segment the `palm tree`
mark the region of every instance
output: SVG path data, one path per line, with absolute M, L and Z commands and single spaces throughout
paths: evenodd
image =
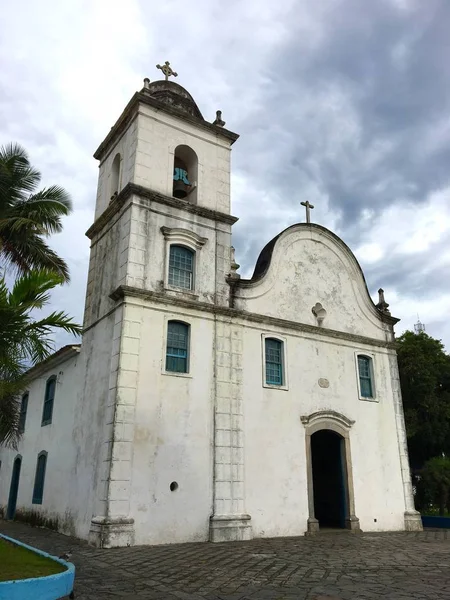
M 46 243 L 43 238 L 62 230 L 61 217 L 70 214 L 72 207 L 69 195 L 62 187 L 54 185 L 39 191 L 35 191 L 41 177 L 40 172 L 33 168 L 24 149 L 19 144 L 10 144 L 0 148 L 0 255 L 6 263 L 15 267 L 18 272 L 25 273 L 32 269 L 45 269 L 54 271 L 63 277 L 64 282 L 69 280 L 68 265 Z
M 4 278 L 0 278 L 0 445 L 16 447 L 19 436 L 18 428 L 19 416 L 19 403 L 18 396 L 27 386 L 27 369 L 48 357 L 53 349 L 51 335 L 55 327 L 76 335 L 81 334 L 81 326 L 77 325 L 67 314 L 61 311 L 52 313 L 46 317 L 35 321 L 31 314 L 34 309 L 41 309 L 48 303 L 50 296 L 49 291 L 63 282 L 63 276 L 47 270 L 32 270 L 17 278 L 11 290 L 7 286 Z

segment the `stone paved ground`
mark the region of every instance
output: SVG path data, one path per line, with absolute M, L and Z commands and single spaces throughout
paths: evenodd
M 73 551 L 72 561 L 76 566 L 76 600 L 136 599 L 145 598 L 152 600 L 305 600 L 370 600 L 376 598 L 399 600 L 450 600 L 450 531 L 426 531 L 422 533 L 353 534 L 343 533 L 325 533 L 315 537 L 270 539 L 247 542 L 219 544 L 202 543 L 159 546 L 145 546 L 105 550 L 93 548 L 83 542 L 43 529 L 37 529 L 21 524 L 0 521 L 0 532 L 57 555 L 69 549 Z

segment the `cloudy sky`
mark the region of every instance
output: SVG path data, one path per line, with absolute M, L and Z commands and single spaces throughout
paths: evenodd
M 194 96 L 205 118 L 212 120 L 220 107 L 228 127 L 242 136 L 233 148 L 232 213 L 241 219 L 235 227 L 233 239 L 243 276 L 250 276 L 259 251 L 280 230 L 305 218 L 299 203 L 307 199 L 315 205 L 313 220 L 335 231 L 354 251 L 363 268 L 372 297 L 381 285 L 394 315 L 402 319 L 396 333 L 412 327 L 419 314 L 430 334 L 443 340 L 450 350 L 450 2 L 446 0 L 273 0 L 166 0 L 159 2 L 140 0 L 20 0 L 15 4 L 2 0 L 0 35 L 0 144 L 16 140 L 28 150 L 32 163 L 43 172 L 43 185 L 59 183 L 73 195 L 74 212 L 65 222 L 64 232 L 52 239 L 52 244 L 70 265 L 73 283 L 54 292 L 53 304 L 82 320 L 89 246 L 83 232 L 92 224 L 98 163 L 91 156 L 135 91 L 141 88 L 143 77 L 160 78 L 154 64 L 168 59 L 179 74 L 177 81 Z M 69 340 L 58 337 L 58 345 Z

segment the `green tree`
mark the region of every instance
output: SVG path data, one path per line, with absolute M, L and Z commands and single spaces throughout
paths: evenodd
M 445 353 L 443 344 L 425 333 L 415 334 L 408 330 L 398 340 L 398 360 L 411 467 L 420 468 L 428 459 L 445 454 L 450 455 L 450 356 Z
M 446 457 L 434 457 L 426 462 L 421 472 L 421 476 L 423 481 L 423 485 L 432 501 L 433 504 L 439 507 L 439 514 L 443 516 L 449 504 L 450 496 L 450 458 Z
M 25 150 L 17 144 L 10 144 L 0 149 L 0 255 L 6 263 L 15 267 L 17 271 L 25 273 L 32 269 L 41 269 L 52 270 L 59 274 L 65 282 L 69 280 L 68 265 L 46 243 L 43 239 L 62 230 L 61 218 L 71 213 L 71 202 L 68 194 L 63 188 L 54 185 L 36 192 L 41 176 L 40 172 L 31 166 Z
M 19 438 L 18 428 L 19 414 L 19 394 L 26 389 L 28 368 L 47 358 L 53 349 L 51 336 L 56 328 L 78 335 L 81 331 L 81 327 L 73 322 L 63 311 L 53 312 L 47 316 L 37 320 L 32 316 L 32 312 L 43 308 L 48 304 L 51 290 L 63 282 L 63 277 L 52 271 L 31 271 L 17 278 L 11 290 L 9 290 L 4 279 L 0 279 L 0 445 L 16 446 Z

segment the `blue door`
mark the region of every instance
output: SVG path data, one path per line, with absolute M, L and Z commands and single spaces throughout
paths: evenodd
M 15 515 L 17 500 L 19 483 L 21 466 L 21 457 L 19 456 L 15 459 L 14 463 L 11 481 L 10 491 L 7 510 L 6 517 L 8 519 L 13 519 Z

